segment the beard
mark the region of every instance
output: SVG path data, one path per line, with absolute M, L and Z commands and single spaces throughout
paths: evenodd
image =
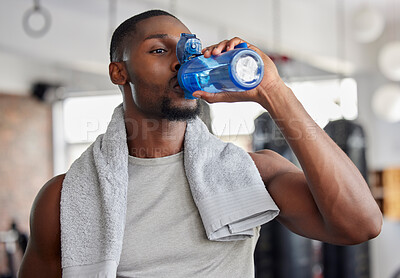
M 196 106 L 192 108 L 173 107 L 171 104 L 171 100 L 167 97 L 162 98 L 161 109 L 161 117 L 164 119 L 171 121 L 183 121 L 195 119 L 200 113 L 200 109 L 199 100 L 196 101 Z
M 200 106 L 199 99 L 196 100 L 196 105 L 193 107 L 181 107 L 173 105 L 171 99 L 168 95 L 170 94 L 172 89 L 177 82 L 177 76 L 174 77 L 169 80 L 168 84 L 162 86 L 155 84 L 150 83 L 135 77 L 136 76 L 130 73 L 132 72 L 128 66 L 127 70 L 131 80 L 134 81 L 130 83 L 133 94 L 134 91 L 139 92 L 139 95 L 151 95 L 152 92 L 162 92 L 161 103 L 156 104 L 145 101 L 150 113 L 158 116 L 164 119 L 171 121 L 184 121 L 194 119 L 200 114 L 201 110 Z

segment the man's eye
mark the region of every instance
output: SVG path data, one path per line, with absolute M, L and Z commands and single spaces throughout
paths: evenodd
M 165 53 L 167 51 L 164 49 L 157 49 L 150 51 L 150 53 L 154 53 L 159 54 Z

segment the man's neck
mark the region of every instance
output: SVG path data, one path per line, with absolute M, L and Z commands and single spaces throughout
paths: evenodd
M 130 113 L 125 113 L 125 123 L 127 134 L 127 141 L 129 153 L 132 156 L 143 158 L 154 158 L 167 156 L 175 154 L 179 152 L 183 149 L 183 143 L 186 126 L 186 121 L 169 121 L 165 119 L 152 119 L 130 115 Z

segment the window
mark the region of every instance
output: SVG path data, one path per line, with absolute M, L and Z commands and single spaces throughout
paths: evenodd
M 68 170 L 73 161 L 95 140 L 98 135 L 105 132 L 115 107 L 122 102 L 122 94 L 114 92 L 95 96 L 91 93 L 83 93 L 76 97 L 69 97 L 55 104 L 53 109 L 54 147 L 55 174 L 63 173 Z M 329 121 L 344 118 L 352 120 L 357 117 L 357 86 L 354 79 L 347 78 L 342 80 L 333 79 L 316 81 L 294 82 L 288 84 L 313 119 L 323 128 Z M 220 103 L 210 104 L 213 133 L 225 141 L 229 141 L 242 147 L 249 152 L 252 148 L 251 141 L 251 135 L 254 131 L 254 119 L 266 110 L 258 104 L 250 102 L 243 102 L 239 103 Z
M 296 96 L 300 101 L 306 110 L 322 129 L 329 121 L 343 118 L 351 120 L 356 119 L 358 114 L 357 103 L 357 85 L 354 79 L 348 78 L 340 80 L 336 79 L 312 81 L 294 82 L 288 84 Z M 245 102 L 240 103 L 216 103 L 210 105 L 213 132 L 223 140 L 232 142 L 242 147 L 247 150 L 251 150 L 251 135 L 254 131 L 254 120 L 266 110 L 257 103 Z
M 89 93 L 75 94 L 84 96 L 69 97 L 55 104 L 53 109 L 54 147 L 54 167 L 55 174 L 63 173 L 68 170 L 73 161 L 95 140 L 97 136 L 105 132 L 115 107 L 122 102 L 122 94 L 111 93 L 104 95 L 92 95 L 88 96 Z

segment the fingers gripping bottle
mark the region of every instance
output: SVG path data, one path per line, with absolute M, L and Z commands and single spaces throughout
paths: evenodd
M 196 99 L 192 95 L 193 92 L 200 90 L 212 93 L 217 93 L 225 91 L 246 91 L 257 87 L 262 80 L 264 72 L 264 65 L 262 59 L 255 51 L 248 48 L 246 43 L 242 43 L 238 45 L 234 49 L 206 59 L 201 53 L 201 41 L 193 34 L 188 34 L 182 33 L 177 45 L 176 53 L 178 60 L 181 65 L 178 72 L 178 80 L 180 87 L 185 91 L 185 98 L 190 99 Z

